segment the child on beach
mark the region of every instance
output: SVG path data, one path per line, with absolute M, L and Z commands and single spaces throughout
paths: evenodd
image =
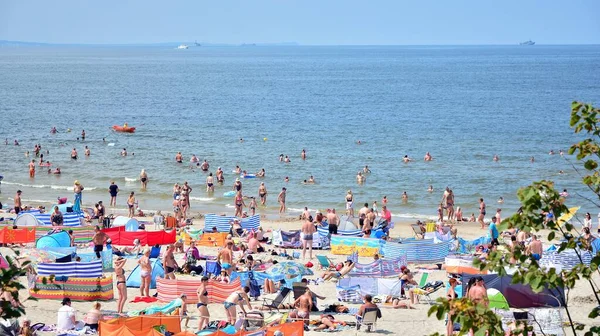
M 377 203 L 377 201 L 373 201 L 372 208 L 372 209 L 376 216 L 379 216 L 378 208 Z

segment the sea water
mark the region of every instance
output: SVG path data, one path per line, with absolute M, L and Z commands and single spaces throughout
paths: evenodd
M 570 164 L 575 158 L 557 154 L 578 140 L 569 127 L 570 102 L 577 100 L 600 104 L 600 46 L 533 46 L 357 47 L 200 47 L 181 50 L 165 47 L 0 47 L 0 173 L 3 177 L 0 199 L 11 206 L 15 191 L 21 189 L 25 203 L 54 202 L 58 196 L 72 197 L 72 183 L 78 179 L 85 187 L 83 199 L 85 206 L 101 200 L 108 204 L 108 185 L 113 179 L 121 189 L 118 202 L 122 208 L 129 192 L 135 190 L 141 209 L 171 209 L 173 183 L 188 181 L 192 187 L 192 212 L 232 212 L 232 199 L 222 195 L 231 189 L 236 176 L 230 172 L 238 165 L 252 174 L 265 167 L 267 178 L 243 179 L 244 195 L 256 196 L 260 182 L 265 182 L 269 192 L 268 207 L 258 212 L 277 212 L 276 196 L 283 186 L 288 189 L 288 207 L 293 215 L 306 206 L 313 210 L 336 207 L 343 214 L 346 192 L 352 189 L 356 207 L 378 200 L 380 210 L 382 196 L 386 195 L 393 215 L 418 218 L 435 216 L 443 189 L 449 185 L 466 217 L 477 212 L 478 199 L 485 198 L 490 215 L 500 205 L 505 217 L 520 207 L 515 192 L 535 180 L 550 179 L 570 193 L 569 205 L 583 205 L 582 211 L 598 212 L 597 208 L 575 194 L 590 196 Z M 206 174 L 188 164 L 192 154 L 209 161 L 213 173 L 219 165 L 225 172 L 225 184 L 209 195 L 204 189 Z M 26 150 L 32 152 L 34 144 L 41 143 L 46 159 L 63 171 L 62 175 L 47 174 L 40 166 L 34 179 L 28 177 Z M 110 126 L 127 123 L 138 128 L 134 134 L 114 133 Z M 372 171 L 363 185 L 357 185 L 356 174 L 367 164 Z M 140 191 L 139 172 L 145 168 L 150 179 L 148 191 Z M 184 156 L 184 164 L 177 164 L 173 159 L 180 150 Z M 317 182 L 314 186 L 301 184 L 312 174 Z M 72 147 L 79 151 L 79 160 L 69 159 Z M 279 154 L 289 155 L 292 163 L 279 162 Z M 427 151 L 435 158 L 432 162 L 422 162 Z M 416 159 L 413 163 L 403 164 L 404 154 Z M 84 145 L 91 149 L 91 157 L 83 157 Z M 401 192 L 408 192 L 408 203 L 401 202 Z M 302 148 L 308 153 L 306 161 L 299 158 Z M 86 141 L 77 140 L 82 130 L 86 131 Z M 126 158 L 119 155 L 123 147 L 130 153 Z M 49 134 L 52 126 L 58 127 L 58 134 Z M 500 196 L 506 201 L 501 205 L 496 202 Z M 16 138 L 22 146 L 11 145 Z M 495 153 L 501 161 L 492 162 Z M 427 193 L 430 184 L 436 191 Z

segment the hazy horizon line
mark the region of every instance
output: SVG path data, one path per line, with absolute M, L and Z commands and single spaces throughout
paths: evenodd
M 468 43 L 458 44 L 454 43 L 442 44 L 334 44 L 303 44 L 293 41 L 291 42 L 249 42 L 231 43 L 209 42 L 199 42 L 200 46 L 292 46 L 374 46 L 517 46 L 521 43 Z M 9 40 L 0 40 L 0 45 L 12 44 L 26 46 L 157 46 L 171 46 L 175 47 L 182 44 L 188 45 L 193 48 L 196 42 L 187 41 L 181 42 L 137 42 L 115 43 L 77 43 L 67 42 L 63 43 L 45 42 L 31 41 Z M 556 43 L 540 44 L 536 42 L 535 46 L 587 46 L 600 45 L 600 43 Z

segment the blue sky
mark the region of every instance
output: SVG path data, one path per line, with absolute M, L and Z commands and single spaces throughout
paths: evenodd
M 596 18 L 600 11 L 600 0 L 519 0 L 486 1 L 482 0 L 423 0 L 419 1 L 385 0 L 340 0 L 262 0 L 214 1 L 194 0 L 156 1 L 114 0 L 92 1 L 70 0 L 51 1 L 45 0 L 0 0 L 0 40 L 12 40 L 57 43 L 142 43 L 199 41 L 214 43 L 268 43 L 290 41 L 312 45 L 343 44 L 366 45 L 489 44 L 513 44 L 530 38 L 540 44 L 600 44 L 600 21 Z

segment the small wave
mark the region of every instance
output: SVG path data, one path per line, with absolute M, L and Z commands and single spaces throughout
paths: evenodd
M 3 184 L 21 186 L 21 187 L 36 188 L 48 188 L 56 190 L 66 190 L 71 191 L 73 190 L 73 186 L 66 186 L 46 185 L 33 185 L 14 182 L 10 182 L 2 181 Z M 85 187 L 85 191 L 86 190 L 90 191 L 98 189 L 95 187 Z
M 134 182 L 138 180 L 137 178 L 130 178 L 126 177 L 123 179 L 127 182 Z
M 24 202 L 35 203 L 40 203 L 55 204 L 56 202 L 56 200 L 52 201 L 48 200 L 43 200 L 31 199 L 27 199 L 24 198 L 20 199 Z M 12 201 L 14 201 L 14 198 L 9 197 L 8 199 Z
M 290 212 L 296 212 L 300 213 L 304 212 L 304 208 L 294 208 L 290 207 L 286 209 Z M 313 213 L 320 210 L 318 209 L 316 209 L 308 208 L 308 211 L 312 213 Z
M 231 204 L 226 204 L 225 206 L 228 208 L 233 208 L 235 207 Z
M 190 196 L 189 198 L 190 200 L 194 200 L 204 202 L 208 202 L 213 201 L 216 199 L 214 198 L 197 197 Z
M 436 220 L 437 218 L 436 216 L 426 215 L 421 214 L 411 213 L 393 214 L 392 212 L 392 217 L 402 218 L 419 219 L 423 219 Z

